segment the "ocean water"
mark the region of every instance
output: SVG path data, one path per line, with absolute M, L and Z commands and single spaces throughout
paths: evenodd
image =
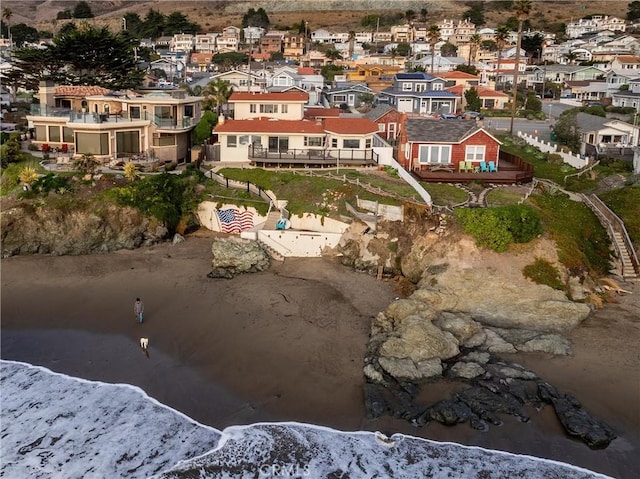
M 608 477 L 580 468 L 549 460 L 395 434 L 389 438 L 373 432 L 342 432 L 319 426 L 296 423 L 264 423 L 229 427 L 221 431 L 199 423 L 151 398 L 139 388 L 124 384 L 109 384 L 75 378 L 24 363 L 2 360 L 0 364 L 0 430 L 0 477 L 8 479 L 42 478 L 63 479 L 144 478 L 265 478 L 269 477 L 324 478 L 477 478 L 481 479 L 510 478 L 586 479 Z

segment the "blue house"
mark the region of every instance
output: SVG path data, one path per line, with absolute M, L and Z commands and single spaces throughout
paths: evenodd
M 414 72 L 412 73 L 396 73 L 393 78 L 393 86 L 386 88 L 377 95 L 377 104 L 388 104 L 393 106 L 400 112 L 427 115 L 438 115 L 456 112 L 458 98 L 455 94 L 445 90 L 446 80 L 423 72 Z

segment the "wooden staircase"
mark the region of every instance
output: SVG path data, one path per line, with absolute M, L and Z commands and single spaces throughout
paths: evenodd
M 628 235 L 623 221 L 612 211 L 594 194 L 582 195 L 584 203 L 592 209 L 600 221 L 607 230 L 609 236 L 615 247 L 619 264 L 621 277 L 627 281 L 640 281 L 640 265 L 632 243 Z

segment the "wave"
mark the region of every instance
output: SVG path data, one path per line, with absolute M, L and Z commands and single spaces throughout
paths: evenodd
M 274 477 L 344 477 L 355 478 L 386 477 L 405 478 L 424 477 L 435 478 L 544 478 L 587 479 L 608 477 L 585 469 L 549 460 L 451 443 L 445 443 L 399 434 L 390 437 L 370 432 L 343 432 L 320 426 L 297 423 L 259 423 L 246 426 L 232 426 L 221 431 L 198 422 L 150 397 L 140 388 L 125 384 L 109 384 L 76 378 L 25 363 L 1 360 L 0 365 L 0 381 L 2 388 L 1 418 L 2 456 L 1 476 L 5 478 L 146 478 L 163 479 L 192 477 L 203 478 Z

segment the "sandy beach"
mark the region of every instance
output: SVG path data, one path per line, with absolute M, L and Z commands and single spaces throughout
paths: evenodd
M 507 417 L 504 425 L 485 432 L 473 431 L 467 424 L 451 428 L 435 424 L 419 429 L 397 419 L 366 420 L 362 395 L 362 363 L 372 318 L 397 296 L 393 284 L 354 272 L 332 259 L 295 259 L 272 265 L 270 271 L 223 280 L 210 279 L 210 236 L 199 234 L 178 245 L 164 244 L 138 250 L 74 257 L 14 257 L 1 260 L 2 358 L 37 364 L 65 374 L 102 381 L 138 385 L 151 396 L 201 422 L 219 428 L 262 421 L 296 421 L 320 424 L 343 430 L 380 430 L 386 433 L 401 432 L 432 439 L 462 443 L 559 460 L 621 478 L 640 476 L 640 362 L 638 344 L 640 337 L 640 284 L 623 285 L 634 292 L 596 312 L 571 334 L 574 356 L 564 358 L 535 354 L 506 358 L 523 364 L 565 392 L 573 393 L 590 413 L 610 424 L 620 435 L 607 450 L 594 451 L 564 434 L 551 408 L 531 412 L 532 420 L 527 425 Z M 136 324 L 132 304 L 138 295 L 145 302 L 145 323 Z M 437 400 L 453 385 L 444 383 L 430 387 L 429 399 Z M 149 337 L 149 359 L 139 349 L 138 338 Z

